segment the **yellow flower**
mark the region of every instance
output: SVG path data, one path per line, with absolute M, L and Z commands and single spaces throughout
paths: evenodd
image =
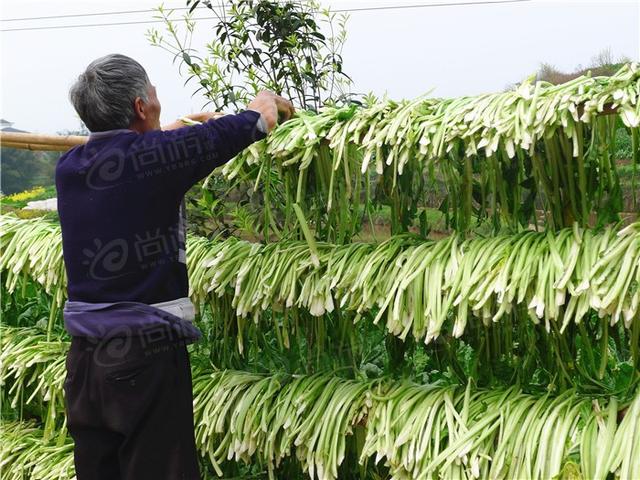
M 13 194 L 6 197 L 4 197 L 8 200 L 13 201 L 18 201 L 16 202 L 28 200 L 36 197 L 40 195 L 45 191 L 44 187 L 40 186 L 39 187 L 35 187 L 29 190 Z

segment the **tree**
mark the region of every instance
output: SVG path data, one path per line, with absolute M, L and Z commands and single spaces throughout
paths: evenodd
M 621 57 L 616 60 L 610 48 L 606 48 L 591 58 L 590 64 L 585 69 L 579 64 L 574 71 L 570 73 L 562 72 L 552 65 L 548 63 L 542 63 L 536 75 L 536 79 L 556 84 L 564 83 L 591 72 L 592 76 L 611 76 L 625 63 L 629 62 L 629 58 Z
M 2 147 L 0 151 L 1 165 L 0 174 L 1 190 L 3 194 L 11 194 L 23 191 L 31 188 L 35 186 L 48 186 L 54 184 L 54 174 L 56 162 L 60 155 L 55 152 L 49 152 L 33 151 Z
M 352 81 L 343 71 L 341 52 L 346 38 L 346 15 L 339 15 L 320 9 L 316 1 L 287 0 L 279 3 L 269 0 L 237 0 L 231 3 L 221 1 L 215 6 L 210 1 L 186 0 L 191 9 L 185 17 L 185 32 L 180 32 L 173 11 L 159 7 L 157 17 L 165 22 L 165 33 L 152 29 L 146 34 L 152 44 L 170 52 L 181 73 L 187 76 L 187 81 L 197 81 L 196 93 L 202 92 L 214 109 L 221 111 L 225 109 L 241 110 L 258 91 L 268 89 L 291 99 L 298 108 L 317 111 L 323 104 L 335 104 L 349 100 L 346 90 Z M 262 195 L 253 195 L 254 187 L 258 193 L 264 188 L 263 182 L 256 184 L 258 168 L 247 177 L 230 183 L 213 175 L 206 183 L 206 187 L 195 186 L 186 196 L 190 230 L 199 235 L 210 235 L 234 233 L 253 237 L 257 235 L 255 226 L 258 214 L 264 210 L 260 203 Z M 206 54 L 201 54 L 190 45 L 197 21 L 191 15 L 200 3 L 214 14 L 218 21 L 214 29 L 215 37 L 206 47 Z M 274 171 L 261 176 L 273 179 L 272 188 L 279 179 Z
M 167 37 L 154 28 L 147 33 L 151 43 L 170 52 L 189 81 L 194 80 L 199 83 L 196 92 L 202 92 L 216 110 L 232 107 L 237 110 L 246 104 L 259 90 L 268 89 L 291 99 L 297 107 L 316 111 L 324 104 L 337 102 L 346 97 L 345 90 L 351 79 L 344 73 L 341 53 L 346 37 L 345 23 L 348 17 L 321 10 L 316 1 L 291 0 L 283 2 L 268 0 L 237 0 L 228 7 L 220 1 L 216 6 L 209 1 L 186 0 L 191 9 L 184 19 L 186 27 L 185 38 L 181 39 L 172 11 L 159 6 L 157 18 L 164 20 Z M 200 3 L 219 19 L 214 29 L 215 39 L 206 47 L 207 53 L 203 55 L 191 46 L 191 37 L 195 28 L 195 21 L 191 14 Z

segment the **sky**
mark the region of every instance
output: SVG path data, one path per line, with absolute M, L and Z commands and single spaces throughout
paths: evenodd
M 384 10 L 351 11 L 347 26 L 348 37 L 343 51 L 344 69 L 354 80 L 352 92 L 386 94 L 395 99 L 410 98 L 429 92 L 431 96 L 448 97 L 497 91 L 534 73 L 543 62 L 565 72 L 589 64 L 592 58 L 604 49 L 610 49 L 615 58 L 624 57 L 640 61 L 640 0 L 614 1 L 568 1 L 534 0 L 519 3 L 459 5 L 447 0 L 324 0 L 323 4 L 335 9 L 434 4 L 441 6 Z M 133 57 L 143 64 L 156 88 L 162 104 L 162 123 L 169 123 L 182 115 L 201 110 L 205 100 L 192 94 L 196 87 L 185 84 L 166 52 L 149 44 L 144 32 L 156 25 L 144 24 L 20 31 L 5 31 L 11 29 L 66 25 L 143 21 L 152 20 L 152 12 L 14 21 L 8 19 L 150 9 L 159 5 L 160 0 L 94 0 L 90 1 L 40 0 L 0 0 L 0 117 L 14 122 L 14 127 L 40 133 L 52 133 L 79 128 L 80 122 L 68 99 L 68 91 L 74 80 L 93 59 L 109 53 L 120 53 Z M 203 45 L 214 38 L 214 20 L 199 21 L 192 47 Z M 165 0 L 164 7 L 185 7 L 185 0 Z

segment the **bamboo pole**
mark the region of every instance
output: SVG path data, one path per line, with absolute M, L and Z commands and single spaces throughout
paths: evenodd
M 45 135 L 17 132 L 4 132 L 0 131 L 0 145 L 6 147 L 30 150 L 61 151 L 65 151 L 75 146 L 85 144 L 89 137 L 70 135 L 65 136 L 51 135 Z
M 70 147 L 62 145 L 52 145 L 32 143 L 16 142 L 4 142 L 4 141 L 0 143 L 2 147 L 8 148 L 12 148 L 24 150 L 37 151 L 59 151 L 61 152 L 69 150 Z

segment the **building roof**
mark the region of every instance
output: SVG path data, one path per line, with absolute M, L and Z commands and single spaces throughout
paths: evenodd
M 26 131 L 18 129 L 16 129 L 10 126 L 8 126 L 6 127 L 0 128 L 0 131 L 5 132 L 28 133 Z

